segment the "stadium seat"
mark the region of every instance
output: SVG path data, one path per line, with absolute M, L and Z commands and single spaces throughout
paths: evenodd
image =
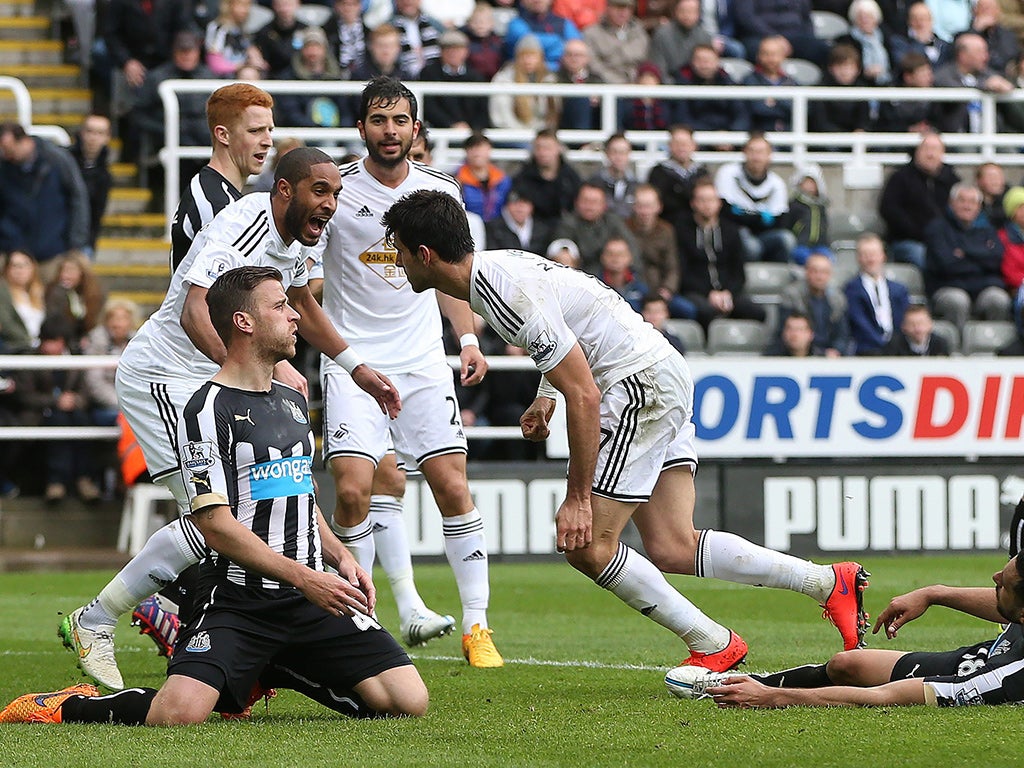
M 165 519 L 158 514 L 158 503 L 162 501 L 173 501 L 173 496 L 166 486 L 150 483 L 138 483 L 129 487 L 125 495 L 124 504 L 119 529 L 117 547 L 120 552 L 126 552 L 133 557 L 138 553 L 151 535 L 166 523 Z
M 997 350 L 1013 341 L 1017 335 L 1017 330 L 1014 324 L 1008 321 L 969 321 L 964 325 L 962 339 L 962 350 L 964 355 L 979 356 L 993 356 Z
M 911 303 L 926 303 L 926 296 L 923 276 L 917 265 L 904 263 L 887 263 L 886 268 L 886 278 L 901 283 L 909 290 Z
M 829 233 L 833 241 L 849 241 L 851 246 L 855 245 L 855 239 L 865 232 L 882 233 L 883 223 L 876 213 L 869 211 L 850 212 L 845 210 L 836 212 L 830 212 L 829 221 Z
M 802 59 L 790 58 L 784 60 L 782 64 L 783 71 L 795 80 L 798 85 L 810 86 L 817 85 L 820 81 L 822 77 L 822 70 L 813 62 Z
M 754 65 L 745 59 L 739 58 L 724 57 L 720 61 L 720 65 L 735 83 L 741 83 L 744 77 L 748 74 L 753 71 Z
M 772 262 L 749 262 L 745 264 L 746 291 L 753 301 L 762 304 L 775 304 L 779 303 L 783 290 L 795 279 L 793 268 L 787 264 Z
M 251 7 L 249 15 L 243 26 L 244 33 L 253 34 L 261 29 L 273 20 L 274 14 L 271 9 L 254 3 Z
M 961 345 L 960 340 L 960 334 L 955 324 L 947 320 L 938 319 L 934 321 L 933 334 L 945 339 L 948 343 L 952 354 L 959 354 Z
M 849 32 L 849 23 L 843 16 L 832 12 L 812 10 L 811 15 L 814 36 L 822 40 L 833 41 Z
M 296 11 L 296 18 L 307 25 L 323 28 L 330 18 L 332 14 L 331 8 L 325 5 L 303 4 Z
M 761 355 L 769 340 L 769 331 L 765 324 L 752 320 L 716 319 L 711 322 L 708 332 L 707 352 L 711 355 L 753 356 Z
M 841 289 L 850 279 L 858 274 L 859 270 L 855 249 L 843 247 L 838 248 L 833 244 L 833 251 L 835 255 L 835 260 L 833 271 L 832 284 Z
M 684 345 L 687 357 L 701 357 L 706 355 L 705 346 L 705 335 L 702 326 L 694 320 L 680 319 L 669 319 L 666 323 L 668 330 L 680 338 Z

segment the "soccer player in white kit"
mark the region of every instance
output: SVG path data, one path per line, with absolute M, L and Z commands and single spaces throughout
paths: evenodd
M 463 653 L 473 667 L 497 667 L 503 664 L 488 627 L 488 561 L 481 516 L 471 497 L 466 476 L 466 441 L 452 379 L 443 348 L 439 301 L 462 342 L 461 381 L 472 385 L 482 380 L 487 366 L 473 332 L 473 316 L 466 302 L 412 291 L 396 259 L 396 251 L 385 244 L 381 216 L 400 196 L 417 189 L 433 189 L 447 195 L 462 210 L 460 186 L 451 176 L 406 159 L 419 127 L 415 96 L 396 79 L 382 77 L 372 80 L 362 93 L 358 126 L 369 156 L 341 168 L 344 190 L 323 242 L 324 310 L 344 336 L 352 341 L 374 366 L 391 377 L 407 405 L 394 421 L 387 420 L 341 368 L 325 357 L 322 368 L 324 399 L 324 452 L 335 478 L 337 502 L 333 528 L 368 571 L 378 551 L 386 566 L 399 609 L 402 638 L 413 646 L 452 630 L 455 621 L 427 609 L 414 584 L 399 497 L 405 484 L 395 470 L 395 453 L 405 468 L 421 470 L 442 514 L 446 556 L 454 572 L 462 604 Z M 392 493 L 370 497 L 375 475 L 394 488 Z M 373 535 L 374 520 L 389 533 L 386 539 Z
M 332 357 L 373 397 L 379 410 L 393 416 L 401 409 L 398 393 L 387 379 L 368 367 L 343 340 L 308 290 L 306 262 L 309 247 L 315 245 L 335 210 L 342 183 L 337 168 L 326 153 L 314 148 L 301 148 L 288 153 L 278 164 L 273 192 L 248 195 L 224 208 L 196 237 L 183 262 L 176 271 L 163 303 L 128 345 L 119 362 L 116 382 L 120 405 L 141 446 L 152 478 L 170 488 L 181 510 L 188 510 L 188 499 L 179 467 L 175 438 L 178 415 L 193 392 L 217 371 L 226 349 L 213 328 L 205 302 L 206 291 L 223 271 L 242 265 L 269 265 L 280 269 L 292 305 L 300 314 L 300 332 L 310 343 Z M 79 666 L 99 683 L 115 690 L 124 686 L 114 655 L 113 630 L 118 616 L 155 591 L 174 580 L 181 571 L 206 556 L 206 545 L 200 532 L 184 517 L 156 532 L 137 556 L 107 585 L 96 600 L 65 617 L 60 632 L 67 646 L 77 652 Z M 302 377 L 284 360 L 274 372 L 286 384 Z
M 565 396 L 570 453 L 567 494 L 557 513 L 556 546 L 573 566 L 641 613 L 678 634 L 691 652 L 685 663 L 723 672 L 738 665 L 746 655 L 747 644 L 735 633 L 710 619 L 668 583 L 662 572 L 693 574 L 749 584 L 791 589 L 813 597 L 840 631 L 846 650 L 860 645 L 868 621 L 860 599 L 867 575 L 857 563 L 819 565 L 763 548 L 728 532 L 693 529 L 695 453 L 692 414 L 693 384 L 686 361 L 615 292 L 593 277 L 532 254 L 510 250 L 472 253 L 473 243 L 458 205 L 446 195 L 424 190 L 410 194 L 395 204 L 383 218 L 387 232 L 414 291 L 433 289 L 467 301 L 506 342 L 525 348 L 543 375 L 537 398 L 520 419 L 525 438 L 546 439 L 556 390 Z M 618 540 L 631 516 L 640 532 L 649 560 Z

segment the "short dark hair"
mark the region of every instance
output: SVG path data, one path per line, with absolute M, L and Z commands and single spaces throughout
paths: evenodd
M 490 140 L 483 132 L 475 131 L 465 140 L 464 149 L 468 150 L 480 145 L 486 144 L 491 147 L 492 143 Z
M 278 162 L 275 170 L 274 187 L 271 192 L 272 197 L 276 193 L 278 180 L 284 179 L 294 186 L 304 179 L 310 177 L 311 167 L 324 163 L 333 163 L 331 157 L 321 150 L 314 147 L 298 147 L 286 153 Z
M 74 329 L 70 321 L 65 317 L 57 315 L 53 315 L 45 318 L 40 327 L 39 335 L 40 341 L 61 340 L 68 344 L 74 340 L 75 334 Z
M 788 313 L 783 321 L 783 328 L 785 323 L 792 319 L 802 320 L 806 322 L 811 329 L 813 329 L 813 323 L 810 316 L 808 314 L 798 311 L 793 311 Z
M 423 245 L 435 250 L 443 262 L 460 263 L 468 253 L 475 251 L 465 211 L 456 199 L 444 192 L 433 190 L 418 190 L 402 197 L 384 214 L 382 221 L 385 228 L 385 240 L 392 243 L 396 236 L 412 251 Z
M 414 122 L 417 118 L 417 99 L 410 89 L 397 79 L 383 75 L 374 78 L 367 83 L 362 92 L 360 103 L 359 122 L 365 122 L 371 105 L 379 102 L 383 107 L 388 107 L 405 98 L 409 102 L 410 116 Z
M 27 136 L 25 129 L 20 123 L 12 121 L 6 121 L 1 123 L 0 124 L 0 136 L 11 134 L 15 140 L 19 140 L 19 141 Z
M 657 293 L 647 293 L 642 300 L 642 308 L 645 308 L 650 305 L 659 302 L 668 305 L 668 301 L 661 295 Z
M 860 53 L 856 47 L 850 44 L 844 43 L 836 43 L 829 52 L 827 58 L 827 66 L 831 67 L 835 65 L 853 61 L 859 65 L 861 60 Z
M 236 312 L 250 312 L 254 309 L 252 301 L 252 292 L 259 285 L 268 280 L 283 282 L 282 272 L 273 267 L 265 266 L 248 265 L 227 270 L 216 279 L 207 292 L 205 297 L 212 325 L 225 346 L 229 344 L 234 326 L 233 317 Z
M 932 67 L 931 63 L 925 54 L 915 51 L 910 51 L 901 58 L 899 62 L 900 74 L 908 74 L 924 66 Z
M 1019 553 L 1014 559 L 1017 573 L 1020 578 L 1014 586 L 1013 593 L 1018 602 L 1024 602 L 1024 562 Z

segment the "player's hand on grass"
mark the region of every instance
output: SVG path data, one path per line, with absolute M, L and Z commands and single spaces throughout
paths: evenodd
M 560 506 L 556 515 L 556 543 L 558 551 L 565 552 L 586 548 L 592 541 L 592 509 L 588 501 L 567 498 Z
M 309 396 L 308 382 L 305 377 L 286 360 L 282 360 L 275 365 L 274 369 L 273 378 L 278 381 L 298 391 L 308 400 Z
M 396 388 L 387 377 L 365 364 L 361 364 L 354 369 L 351 374 L 354 382 L 376 400 L 382 412 L 394 419 L 401 410 L 402 405 L 400 396 Z
M 460 381 L 463 386 L 472 386 L 480 384 L 483 380 L 488 370 L 488 364 L 484 355 L 477 346 L 470 344 L 462 349 L 460 355 L 461 366 Z
M 544 441 L 550 434 L 548 424 L 554 412 L 556 401 L 546 397 L 537 397 L 520 418 L 520 425 L 523 436 L 528 440 L 536 442 Z
M 719 708 L 761 708 L 778 706 L 772 701 L 777 689 L 770 688 L 746 676 L 733 676 L 725 679 L 720 686 L 709 687 L 706 692 Z
M 878 616 L 872 631 L 875 635 L 884 627 L 887 638 L 893 639 L 901 627 L 922 615 L 931 604 L 925 588 L 921 588 L 906 594 L 892 598 L 889 604 Z

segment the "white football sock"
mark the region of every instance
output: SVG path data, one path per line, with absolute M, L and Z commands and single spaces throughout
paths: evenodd
M 391 495 L 371 495 L 369 518 L 371 523 L 377 558 L 389 580 L 401 618 L 426 607 L 415 586 L 412 563 L 401 499 Z
M 179 518 L 155 532 L 148 540 L 140 551 L 103 589 L 98 596 L 81 614 L 80 623 L 83 627 L 94 631 L 100 627 L 115 624 L 118 617 L 131 610 L 141 601 L 173 581 L 187 567 L 198 562 L 206 554 L 206 544 L 203 535 L 188 518 Z
M 734 534 L 707 529 L 700 533 L 695 562 L 695 575 L 757 586 L 764 586 L 791 590 L 810 596 L 820 603 L 825 602 L 834 585 L 835 577 L 830 565 L 821 565 L 759 546 Z
M 362 568 L 372 575 L 375 553 L 375 547 L 370 518 L 368 517 L 355 526 L 348 527 L 339 525 L 332 519 L 330 525 L 335 534 L 348 549 Z
M 595 581 L 598 586 L 608 590 L 628 605 L 659 624 L 669 629 L 682 639 L 693 652 L 712 653 L 725 649 L 730 640 L 730 630 L 712 620 L 686 598 L 672 587 L 655 565 L 620 541 L 616 554 Z
M 463 634 L 469 634 L 476 623 L 482 628 L 488 628 L 486 611 L 489 601 L 488 560 L 482 518 L 478 510 L 474 508 L 466 514 L 443 518 L 444 545 L 447 558 L 455 576 L 462 605 L 463 614 L 462 619 Z

